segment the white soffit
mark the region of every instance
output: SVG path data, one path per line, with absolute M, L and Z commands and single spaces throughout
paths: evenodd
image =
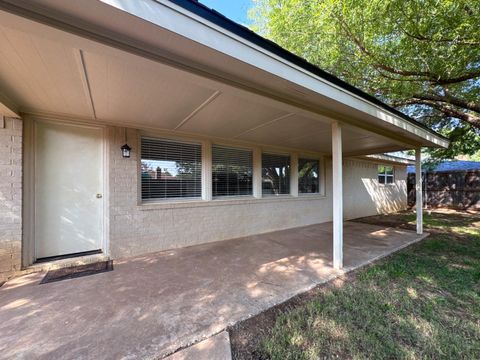
M 397 127 L 397 131 L 404 130 L 416 136 L 423 138 L 430 145 L 444 147 L 448 146 L 448 141 L 427 131 L 420 126 L 415 125 L 360 97 L 303 69 L 260 47 L 206 20 L 199 16 L 189 12 L 167 0 L 138 0 L 133 3 L 128 0 L 99 0 L 101 1 L 182 36 L 208 47 L 279 77 L 290 81 L 316 93 L 381 120 L 386 123 Z
M 47 108 L 52 112 L 60 112 L 74 114 L 83 117 L 91 117 L 91 111 L 85 96 L 81 74 L 76 64 L 77 60 L 72 48 L 61 43 L 6 27 L 0 25 L 0 81 L 3 91 L 7 91 L 10 98 L 16 103 L 24 108 Z
M 187 134 L 198 134 L 207 137 L 294 148 L 327 153 L 331 152 L 331 124 L 333 118 L 237 87 L 149 58 L 43 24 L 0 11 L 0 86 L 22 111 L 32 113 L 56 114 L 56 117 L 90 119 L 100 123 L 115 124 L 148 129 L 158 129 Z M 409 148 L 411 144 L 346 124 L 344 132 L 344 155 L 362 155 L 368 153 L 394 151 Z M 86 0 L 84 4 L 91 6 L 94 2 Z M 85 9 L 76 3 L 79 11 Z M 47 0 L 40 3 L 52 3 Z M 168 35 L 164 40 L 168 43 Z
M 135 118 L 143 123 L 152 126 L 159 124 L 166 129 L 173 129 L 179 124 L 179 119 L 183 119 L 203 102 L 215 93 L 215 89 L 211 88 L 206 84 L 202 85 L 196 83 L 187 77 L 183 77 L 175 71 L 171 71 L 148 61 L 138 61 L 106 56 L 85 50 L 84 55 L 86 72 L 88 75 L 92 96 L 95 106 L 97 118 L 106 120 L 110 122 L 133 122 Z
M 58 1 L 54 0 L 0 0 L 0 8 L 32 18 L 37 18 L 41 21 L 96 40 L 117 47 L 149 57 L 154 57 L 161 61 L 215 77 L 223 81 L 234 83 L 238 87 L 249 87 L 251 92 L 272 91 L 283 91 L 276 94 L 267 92 L 266 94 L 296 106 L 303 101 L 305 110 L 313 104 L 315 112 L 418 146 L 448 146 L 448 142 L 443 138 L 380 107 L 285 60 L 182 8 L 167 0 L 85 0 L 81 1 L 71 0 Z M 243 83 L 239 75 L 243 75 L 245 81 L 257 80 L 256 85 Z M 199 68 L 197 59 L 205 61 Z M 222 68 L 230 71 L 221 73 Z

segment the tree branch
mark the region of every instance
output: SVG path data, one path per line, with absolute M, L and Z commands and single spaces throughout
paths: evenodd
M 472 101 L 467 101 L 456 97 L 448 96 L 442 96 L 431 94 L 413 94 L 412 98 L 431 101 L 444 103 L 451 104 L 464 109 L 476 112 L 480 114 L 480 104 Z
M 446 116 L 456 118 L 463 121 L 467 122 L 477 129 L 480 129 L 480 116 L 468 113 L 445 103 L 440 103 L 430 100 L 414 98 L 404 100 L 391 103 L 396 108 L 405 106 L 414 105 L 424 105 L 429 106 L 441 112 Z
M 443 85 L 457 83 L 476 78 L 480 77 L 480 69 L 473 71 L 457 77 L 451 78 L 442 78 L 440 77 L 437 81 L 438 84 Z
M 428 37 L 422 34 L 414 34 L 408 31 L 403 27 L 400 27 L 403 33 L 409 37 L 419 41 L 438 43 L 453 43 L 457 45 L 474 46 L 480 45 L 479 41 L 472 40 L 460 38 L 442 38 L 436 39 L 432 37 Z
M 345 32 L 357 46 L 360 51 L 373 60 L 373 65 L 377 68 L 395 74 L 404 76 L 408 76 L 425 77 L 431 78 L 432 76 L 431 72 L 417 71 L 413 71 L 398 69 L 382 63 L 378 61 L 375 57 L 366 47 L 361 40 L 356 37 L 349 29 L 347 25 L 338 15 L 334 15 L 337 19 L 342 28 Z
M 428 82 L 433 84 L 442 85 L 446 85 L 458 83 L 468 80 L 473 79 L 480 77 L 480 69 L 457 77 L 451 78 L 445 78 L 439 77 L 435 78 L 429 77 L 423 77 L 413 78 L 409 77 L 405 78 L 390 76 L 382 70 L 377 69 L 379 75 L 385 78 L 393 81 L 410 82 Z
M 394 68 L 379 61 L 375 57 L 366 47 L 361 40 L 352 33 L 347 25 L 340 16 L 334 15 L 337 19 L 341 27 L 349 38 L 352 40 L 360 51 L 373 60 L 372 66 L 375 66 L 382 76 L 386 76 L 381 70 L 397 75 L 409 77 L 417 77 L 409 81 L 425 81 L 441 85 L 453 84 L 480 77 L 480 69 L 468 73 L 457 77 L 449 78 L 443 78 L 438 75 L 428 71 L 413 71 Z M 391 78 L 392 80 L 403 81 L 408 81 L 405 79 Z M 401 30 L 408 35 L 406 31 L 403 29 Z M 427 39 L 425 36 L 425 42 Z M 480 44 L 480 42 L 476 43 Z

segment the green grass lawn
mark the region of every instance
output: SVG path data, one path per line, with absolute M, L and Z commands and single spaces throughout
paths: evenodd
M 429 238 L 371 266 L 357 272 L 353 278 L 338 285 L 329 287 L 307 302 L 278 316 L 272 329 L 266 333 L 260 343 L 262 357 L 273 359 L 322 359 L 326 358 L 373 359 L 480 359 L 480 216 L 463 213 L 446 214 L 442 213 L 433 213 L 425 216 L 426 231 L 433 231 Z M 415 214 L 406 213 L 395 215 L 399 223 L 414 222 Z M 371 220 L 377 223 L 381 222 L 381 216 Z

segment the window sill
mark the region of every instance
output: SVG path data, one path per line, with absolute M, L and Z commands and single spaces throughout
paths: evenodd
M 298 197 L 307 198 L 311 198 L 309 197 L 316 198 L 325 198 L 326 196 L 326 195 L 319 193 L 300 193 L 299 192 Z
M 268 196 L 260 198 L 249 197 L 219 198 L 207 201 L 205 200 L 177 200 L 155 201 L 144 202 L 138 205 L 137 209 L 142 211 L 157 210 L 183 208 L 191 208 L 202 207 L 219 206 L 240 205 L 257 204 L 283 202 L 314 200 L 321 200 L 326 199 L 326 195 L 316 194 L 302 194 L 297 197 L 289 196 L 291 195 L 272 196 Z

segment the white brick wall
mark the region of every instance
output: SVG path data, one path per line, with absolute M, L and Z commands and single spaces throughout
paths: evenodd
M 120 147 L 124 142 L 124 128 L 110 127 L 108 137 L 109 146 L 108 163 L 109 188 L 108 192 L 109 226 L 109 245 L 111 257 L 116 258 L 181 247 L 329 221 L 332 215 L 331 180 L 331 162 L 327 160 L 325 165 L 326 197 L 271 198 L 231 201 L 212 201 L 194 204 L 182 203 L 171 205 L 138 205 L 138 132 L 133 129 L 127 130 L 128 142 L 133 147 L 131 159 L 121 158 Z M 4 128 L 0 127 L 0 282 L 21 269 L 22 219 L 22 120 L 6 118 Z M 346 219 L 406 209 L 407 204 L 406 181 L 406 170 L 404 166 L 396 167 L 396 183 L 388 186 L 379 185 L 377 179 L 377 164 L 372 162 L 346 159 L 344 163 L 344 210 Z
M 223 205 L 219 202 L 208 202 L 200 206 L 185 204 L 169 206 L 138 205 L 138 188 L 137 159 L 138 153 L 137 132 L 131 128 L 127 133 L 129 145 L 133 148 L 131 159 L 121 158 L 120 147 L 124 142 L 124 129 L 111 127 L 109 137 L 110 146 L 109 163 L 110 167 L 109 174 L 110 187 L 109 200 L 110 217 L 109 221 L 110 245 L 111 256 L 116 258 L 216 241 L 300 226 L 330 221 L 332 212 L 331 185 L 331 164 L 328 160 L 325 167 L 326 173 L 326 197 L 321 199 L 304 198 L 270 199 L 253 200 Z M 346 160 L 344 174 L 345 218 L 349 219 L 353 218 L 402 209 L 406 207 L 406 171 L 403 166 L 396 169 L 396 183 L 391 186 L 377 185 L 377 164 L 364 161 Z
M 344 215 L 346 219 L 351 219 L 381 213 L 388 213 L 406 209 L 407 205 L 407 193 L 406 182 L 407 174 L 405 166 L 395 166 L 395 184 L 383 185 L 378 183 L 377 176 L 378 164 L 373 162 L 361 161 L 356 161 L 348 159 L 344 163 Z
M 22 121 L 18 119 L 5 118 L 4 127 L 0 127 L 0 281 L 4 280 L 20 269 L 21 265 L 22 220 Z

